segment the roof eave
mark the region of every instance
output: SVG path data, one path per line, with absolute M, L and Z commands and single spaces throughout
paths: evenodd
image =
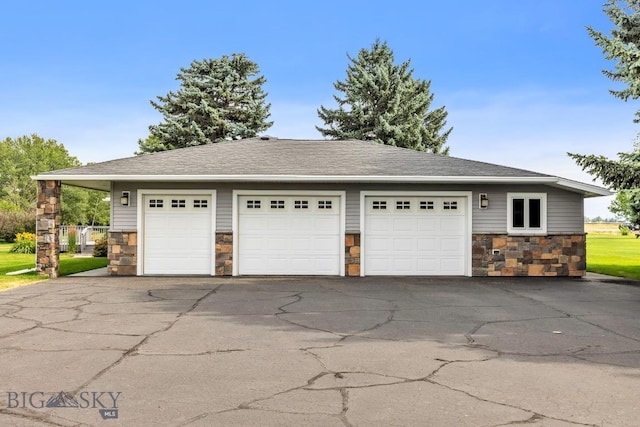
M 80 175 L 42 174 L 31 178 L 35 180 L 59 180 L 73 185 L 73 181 L 100 181 L 113 182 L 117 181 L 138 182 L 157 182 L 161 181 L 176 182 L 272 182 L 329 183 L 333 182 L 348 183 L 426 183 L 449 184 L 457 183 L 508 184 L 544 184 L 558 187 L 581 193 L 588 197 L 607 196 L 612 194 L 608 189 L 593 185 L 552 176 L 533 176 L 515 177 L 493 176 L 417 176 L 395 175 L 391 176 L 369 175 Z

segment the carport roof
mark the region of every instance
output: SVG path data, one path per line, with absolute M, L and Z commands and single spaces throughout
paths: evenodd
M 213 181 L 238 182 L 242 181 L 301 182 L 399 182 L 448 183 L 541 183 L 559 186 L 591 196 L 610 194 L 606 189 L 531 171 L 384 145 L 371 141 L 349 140 L 332 141 L 328 140 L 300 140 L 269 138 L 253 138 L 179 149 L 108 161 L 80 167 L 46 172 L 33 178 L 41 180 L 59 180 L 66 184 L 108 190 L 110 181 Z

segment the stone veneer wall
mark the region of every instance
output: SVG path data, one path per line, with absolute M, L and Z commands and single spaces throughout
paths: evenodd
M 56 278 L 59 274 L 59 256 L 60 252 L 59 237 L 59 231 L 61 220 L 61 214 L 60 195 L 61 187 L 58 181 L 50 180 L 44 181 L 40 179 L 37 183 L 36 252 L 36 271 L 42 275 L 47 275 L 51 278 Z
M 233 273 L 233 233 L 216 233 L 215 252 L 216 256 L 215 275 L 220 276 L 231 276 Z
M 137 275 L 137 231 L 125 231 L 121 232 L 109 231 L 108 236 L 108 259 L 109 263 L 107 273 L 110 276 L 133 276 Z
M 489 234 L 474 234 L 472 238 L 472 262 L 473 276 L 572 276 L 581 277 L 585 275 L 586 267 L 586 239 L 584 234 L 537 236 L 512 236 Z M 493 251 L 500 251 L 496 255 Z
M 345 276 L 360 276 L 360 233 L 349 233 L 345 235 Z

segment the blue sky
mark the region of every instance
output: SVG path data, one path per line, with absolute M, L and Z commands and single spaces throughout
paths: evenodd
M 632 121 L 637 104 L 625 103 L 609 95 L 608 90 L 616 86 L 602 75 L 601 69 L 612 67 L 587 35 L 585 26 L 608 31 L 611 25 L 602 11 L 603 0 L 504 0 L 443 2 L 439 1 L 326 1 L 318 2 L 282 1 L 159 1 L 60 2 L 26 1 L 4 3 L 0 31 L 0 127 L 3 137 L 34 133 L 57 140 L 84 163 L 130 156 L 137 148 L 136 140 L 147 136 L 147 127 L 162 119 L 148 101 L 177 88 L 175 74 L 193 60 L 242 52 L 258 63 L 265 78 L 274 126 L 265 133 L 284 138 L 320 138 L 314 126 L 320 124 L 316 111 L 320 105 L 332 106 L 333 82 L 344 78 L 349 54 L 355 56 L 361 48 L 370 47 L 377 37 L 388 42 L 398 62 L 410 59 L 416 77 L 431 80 L 435 108 L 445 104 L 453 131 L 448 142 L 453 156 L 504 164 L 591 183 L 591 177 L 581 171 L 565 153 L 569 151 L 603 154 L 614 158 L 618 152 L 631 150 L 638 128 Z M 608 216 L 609 197 L 586 201 L 586 215 Z

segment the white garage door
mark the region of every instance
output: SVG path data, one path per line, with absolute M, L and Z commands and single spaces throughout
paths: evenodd
M 257 196 L 239 196 L 238 259 L 238 273 L 243 275 L 340 275 L 341 231 L 340 197 L 336 196 Z
M 465 197 L 369 197 L 365 198 L 364 268 L 367 275 L 464 275 L 468 248 L 466 241 L 467 227 Z
M 175 194 L 159 195 L 155 194 L 143 196 L 144 215 L 143 274 L 150 274 L 195 275 L 204 274 L 210 275 L 212 271 L 213 246 L 212 237 L 212 216 L 213 208 L 211 195 L 187 195 Z

